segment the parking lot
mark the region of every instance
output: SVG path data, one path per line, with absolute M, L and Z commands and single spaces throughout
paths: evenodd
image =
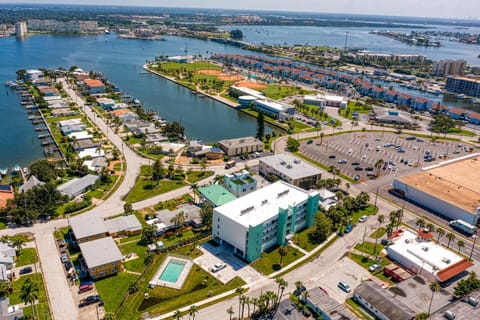
M 204 254 L 194 260 L 195 263 L 223 283 L 225 283 L 231 280 L 237 276 L 241 277 L 245 282 L 250 283 L 264 278 L 265 277 L 252 267 L 242 260 L 233 255 L 233 249 L 226 244 L 215 247 L 207 242 L 200 247 L 200 248 L 203 253 Z M 220 263 L 225 263 L 226 267 L 219 271 L 213 273 L 211 270 L 214 265 Z
M 417 167 L 431 165 L 449 158 L 454 158 L 465 155 L 471 152 L 470 145 L 453 141 L 438 141 L 434 142 L 426 138 L 418 138 L 403 134 L 375 132 L 357 132 L 312 139 L 301 143 L 300 151 L 303 155 L 328 166 L 334 166 L 339 169 L 341 173 L 357 180 L 364 181 L 370 178 L 374 178 L 377 173 L 375 166 L 378 160 L 384 160 L 383 164 L 378 171 L 379 175 L 386 175 L 400 173 L 407 173 Z

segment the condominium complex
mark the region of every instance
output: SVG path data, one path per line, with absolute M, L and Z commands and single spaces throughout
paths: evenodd
M 436 76 L 442 77 L 451 76 L 463 76 L 464 74 L 465 69 L 466 65 L 466 61 L 464 60 L 443 60 L 434 63 L 432 69 L 432 74 Z
M 259 173 L 262 175 L 267 177 L 273 175 L 289 183 L 302 188 L 307 189 L 315 185 L 321 179 L 322 171 L 306 162 L 295 157 L 285 154 L 279 154 L 261 158 L 259 160 Z
M 27 34 L 27 26 L 26 22 L 17 22 L 15 25 L 15 36 L 19 38 L 25 37 Z
M 70 33 L 93 33 L 97 32 L 98 26 L 97 21 L 79 21 L 75 20 L 67 21 L 62 21 L 50 19 L 42 19 L 44 20 L 36 19 L 29 19 L 28 22 L 28 28 L 33 31 L 45 31 L 49 32 Z
M 233 246 L 233 250 L 236 255 L 250 262 L 260 258 L 263 251 L 275 245 L 285 245 L 287 241 L 296 232 L 302 229 L 313 225 L 317 214 L 319 197 L 318 192 L 309 192 L 282 181 L 279 181 L 214 209 L 212 223 L 212 238 L 219 243 L 227 243 Z
M 480 97 L 480 80 L 476 79 L 461 77 L 448 77 L 446 83 L 446 90 L 454 93 L 463 94 L 474 97 Z

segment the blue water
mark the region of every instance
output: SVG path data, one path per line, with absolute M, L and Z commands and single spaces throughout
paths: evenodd
M 246 53 L 241 49 L 212 42 L 174 37 L 169 37 L 167 41 L 118 40 L 115 35 L 85 36 L 84 37 L 39 35 L 20 40 L 13 38 L 0 38 L 0 111 L 2 115 L 2 124 L 0 128 L 0 167 L 11 166 L 16 163 L 23 166 L 43 157 L 39 141 L 31 123 L 27 119 L 27 114 L 14 92 L 3 86 L 4 81 L 15 79 L 15 71 L 22 68 L 56 68 L 60 66 L 68 68 L 74 64 L 86 70 L 94 70 L 102 72 L 123 91 L 140 99 L 146 109 L 158 111 L 161 116 L 171 121 L 180 121 L 186 128 L 186 133 L 189 138 L 200 139 L 210 142 L 242 136 L 255 135 L 256 129 L 256 119 L 238 112 L 220 103 L 190 94 L 190 91 L 171 82 L 150 74 L 144 73 L 142 66 L 146 61 L 160 55 L 185 55 L 185 48 L 191 54 L 208 56 L 212 53 Z
M 166 281 L 173 283 L 176 283 L 185 266 L 185 263 L 176 261 L 170 260 L 165 268 L 159 278 L 159 280 Z

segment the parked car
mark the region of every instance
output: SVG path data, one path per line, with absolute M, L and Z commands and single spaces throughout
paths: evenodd
M 364 222 L 369 218 L 365 215 L 364 215 L 360 217 L 358 221 L 359 222 L 363 223 Z
M 329 155 L 328 158 L 333 159 L 337 158 L 336 157 L 335 155 Z
M 337 163 L 342 164 L 346 164 L 347 162 L 347 160 L 343 159 L 337 161 L 339 162 Z
M 351 165 L 355 165 L 356 166 L 360 165 L 360 163 L 355 161 L 356 162 L 352 162 Z
M 69 259 L 67 254 L 62 254 L 60 258 L 61 258 L 61 262 L 64 263 L 69 262 Z
M 372 167 L 367 167 L 366 166 L 365 171 L 372 171 L 375 169 Z
M 79 294 L 93 290 L 93 284 L 83 284 L 85 285 L 80 285 L 79 288 L 78 292 Z
M 312 144 L 313 142 L 313 140 L 309 140 L 308 139 L 307 144 Z
M 64 263 L 65 270 L 68 271 L 72 268 L 72 264 L 68 261 Z
M 416 140 L 416 137 L 412 136 L 408 136 L 410 137 L 406 137 L 405 139 L 408 140 Z
M 100 307 L 101 306 L 103 305 L 103 301 L 99 295 L 91 295 L 84 299 L 80 300 L 79 306 L 80 308 L 83 307 L 93 304 L 98 303 Z
M 355 167 L 355 169 L 353 170 L 358 171 L 363 171 L 363 167 Z
M 374 272 L 378 270 L 380 267 L 380 265 L 376 264 L 374 264 L 370 266 L 369 269 L 370 272 Z
M 225 268 L 226 268 L 226 264 L 224 263 L 218 263 L 214 265 L 211 269 L 212 272 L 214 273 L 219 271 Z
M 344 233 L 348 233 L 351 232 L 352 228 L 353 230 L 353 226 L 349 224 L 349 225 L 346 226 L 344 232 Z
M 351 287 L 350 289 L 349 285 L 342 281 L 341 280 L 338 284 L 338 287 L 347 293 L 350 293 L 351 291 Z
M 20 269 L 19 274 L 21 275 L 30 273 L 34 270 L 31 269 L 33 268 L 29 266 L 27 267 L 23 267 L 25 268 Z

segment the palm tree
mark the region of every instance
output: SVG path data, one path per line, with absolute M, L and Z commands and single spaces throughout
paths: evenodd
M 176 310 L 174 313 L 173 318 L 177 320 L 179 320 L 183 318 L 182 315 L 181 311 L 180 310 Z
M 461 248 L 465 246 L 465 245 L 464 241 L 460 240 L 457 242 L 458 250 L 459 254 L 461 249 Z
M 250 297 L 246 296 L 245 297 L 245 303 L 247 306 L 247 313 L 248 311 L 247 319 L 250 319 L 250 307 L 251 301 Z M 242 311 L 242 316 L 243 314 L 243 309 Z
M 242 295 L 238 298 L 240 299 L 241 311 L 239 314 L 239 319 L 242 320 L 244 315 L 244 309 L 246 301 L 246 298 L 248 298 L 244 295 Z
M 232 320 L 232 315 L 234 314 L 233 307 L 228 308 L 226 311 L 228 315 L 229 313 L 229 319 Z
M 32 308 L 32 318 L 35 319 L 35 311 L 34 304 L 35 302 L 38 298 L 39 292 L 39 288 L 37 283 L 33 281 L 29 278 L 27 278 L 23 285 L 22 285 L 20 294 L 20 298 L 26 305 L 30 304 Z
M 277 294 L 278 298 L 275 304 L 277 311 L 285 288 L 288 286 L 288 282 L 282 278 L 278 278 L 274 281 L 278 284 Z
M 13 239 L 11 244 L 16 250 L 17 254 L 19 254 L 22 249 L 26 244 L 26 241 L 23 239 L 19 237 Z
M 426 224 L 425 220 L 422 218 L 418 218 L 416 222 L 417 227 L 418 225 L 419 230 L 424 228 Z
M 440 290 L 440 286 L 438 282 L 436 281 L 435 281 L 431 283 L 430 282 L 429 287 L 432 292 L 431 300 L 430 301 L 428 310 L 428 314 L 431 314 L 431 308 L 434 296 L 434 294 Z
M 378 229 L 380 229 L 381 224 L 384 223 L 385 217 L 383 214 L 380 214 L 377 218 L 378 225 Z M 376 254 L 376 249 L 379 236 L 377 235 L 375 238 L 374 254 L 375 252 Z
M 434 224 L 430 223 L 429 222 L 426 226 L 426 229 L 430 231 L 428 232 L 432 232 L 435 231 L 435 227 Z
M 374 165 L 374 168 L 375 166 L 377 173 L 376 171 L 376 176 L 380 175 L 379 174 L 380 169 L 382 166 L 384 162 L 384 160 L 382 159 L 380 159 L 376 161 Z
M 239 294 L 239 305 L 238 314 L 240 318 L 240 316 L 241 300 L 243 296 L 243 294 L 245 291 L 246 290 L 242 287 L 238 287 L 237 289 L 236 287 L 235 293 Z
M 439 227 L 436 230 L 436 231 L 438 234 L 437 242 L 439 242 L 439 240 L 444 234 L 445 236 L 445 230 L 443 228 Z
M 455 239 L 455 235 L 453 233 L 449 232 L 450 233 L 446 234 L 446 236 L 448 240 L 447 246 L 449 249 L 450 242 L 454 240 Z
M 280 260 L 279 264 L 281 268 L 283 263 L 283 258 L 288 254 L 289 248 L 288 246 L 281 246 L 278 252 L 280 256 Z
M 348 195 L 348 190 L 349 190 L 351 186 L 350 183 L 346 182 L 348 183 L 345 183 L 345 190 Z
M 198 312 L 198 308 L 194 305 L 192 305 L 189 310 L 189 316 L 190 316 L 192 320 L 195 320 L 195 317 Z
M 250 302 L 253 306 L 253 312 L 254 314 L 256 310 L 256 306 L 257 307 L 259 302 L 258 299 L 259 298 L 252 297 L 250 300 Z
M 194 191 L 193 192 L 194 198 L 194 202 L 196 202 L 196 193 L 199 188 L 198 184 L 196 183 L 192 183 L 190 186 L 190 190 Z

